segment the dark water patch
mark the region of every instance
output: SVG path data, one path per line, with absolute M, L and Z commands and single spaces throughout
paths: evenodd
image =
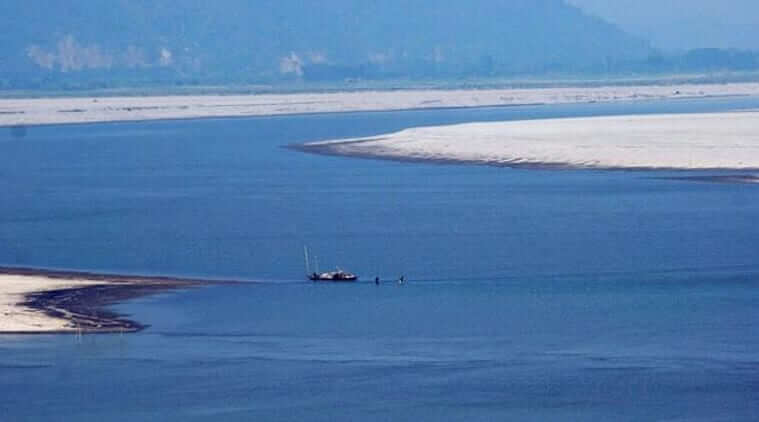
M 752 174 L 731 174 L 727 175 L 692 175 L 677 177 L 662 177 L 659 179 L 670 180 L 695 182 L 716 183 L 741 184 L 755 184 L 759 185 L 759 176 Z
M 43 369 L 50 368 L 55 365 L 47 364 L 4 364 L 0 363 L 0 370 L 22 370 Z
M 231 333 L 215 331 L 205 332 L 162 332 L 154 332 L 154 334 L 171 338 L 201 338 L 218 339 L 257 338 L 263 336 L 271 336 L 271 333 L 259 333 L 255 332 L 235 333 Z
M 587 371 L 603 371 L 624 373 L 627 372 L 635 372 L 652 371 L 658 368 L 653 367 L 629 365 L 629 366 L 594 366 L 583 368 Z

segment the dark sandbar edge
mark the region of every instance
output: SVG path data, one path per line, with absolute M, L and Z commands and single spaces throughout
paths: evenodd
M 580 165 L 561 162 L 526 162 L 519 158 L 508 160 L 472 160 L 452 158 L 442 158 L 431 156 L 405 156 L 383 153 L 381 149 L 377 152 L 349 150 L 344 147 L 380 141 L 384 138 L 382 136 L 363 139 L 340 141 L 327 143 L 287 144 L 285 148 L 306 153 L 328 156 L 336 156 L 378 160 L 406 163 L 421 163 L 445 165 L 469 165 L 519 169 L 550 170 L 586 170 L 639 172 L 644 171 L 663 171 L 689 173 L 700 172 L 759 172 L 759 168 L 682 168 L 647 166 L 633 167 L 618 167 L 588 164 Z M 759 183 L 759 176 L 746 174 L 736 175 L 702 175 L 693 176 L 671 177 L 662 177 L 661 179 L 688 181 L 731 183 Z
M 215 284 L 233 284 L 237 282 L 226 280 L 208 280 L 161 276 L 120 275 L 70 271 L 24 268 L 0 267 L 0 275 L 35 276 L 64 280 L 84 280 L 103 283 L 94 285 L 28 293 L 19 305 L 40 311 L 49 316 L 67 320 L 76 329 L 61 331 L 26 331 L 4 332 L 0 334 L 70 334 L 78 332 L 87 333 L 129 333 L 144 330 L 148 326 L 132 320 L 107 308 L 128 300 L 171 291 Z

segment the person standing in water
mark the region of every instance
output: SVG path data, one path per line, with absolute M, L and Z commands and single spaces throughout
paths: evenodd
M 379 277 L 375 277 L 375 285 L 380 285 L 380 279 Z

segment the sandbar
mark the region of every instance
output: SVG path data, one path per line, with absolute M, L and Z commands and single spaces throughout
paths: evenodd
M 150 277 L 103 275 L 79 272 L 54 271 L 18 268 L 0 268 L 0 334 L 89 333 L 135 332 L 146 328 L 146 326 L 123 317 L 106 307 L 126 300 L 163 292 L 205 284 L 208 282 L 161 277 Z
M 571 118 L 462 124 L 446 126 L 413 128 L 382 136 L 321 142 L 295 146 L 301 150 L 315 153 L 402 160 L 479 164 L 514 167 L 624 169 L 719 170 L 759 170 L 759 111 L 754 111 L 717 113 L 643 115 Z M 745 183 L 756 180 L 750 175 L 742 178 Z
M 0 99 L 0 127 L 19 127 L 41 125 L 177 119 L 220 118 L 325 113 L 384 111 L 448 108 L 486 107 L 632 101 L 718 97 L 759 96 L 759 83 L 744 83 L 576 87 L 561 87 L 518 89 L 417 89 L 315 93 L 249 95 L 194 95 L 86 97 Z

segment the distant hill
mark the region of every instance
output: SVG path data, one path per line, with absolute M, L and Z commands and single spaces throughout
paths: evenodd
M 122 84 L 215 83 L 247 83 L 281 81 L 291 79 L 341 81 L 346 79 L 433 78 L 551 73 L 577 73 L 603 71 L 620 63 L 645 60 L 652 53 L 648 44 L 560 0 L 255 0 L 4 0 L 0 6 L 0 43 L 4 52 L 0 58 L 0 88 L 69 87 L 105 87 Z
M 759 3 L 755 0 L 625 0 L 567 0 L 568 3 L 576 5 L 589 13 L 596 15 L 618 25 L 628 32 L 644 37 L 651 42 L 654 47 L 669 51 L 680 51 L 701 48 L 743 49 L 752 50 L 759 50 Z

